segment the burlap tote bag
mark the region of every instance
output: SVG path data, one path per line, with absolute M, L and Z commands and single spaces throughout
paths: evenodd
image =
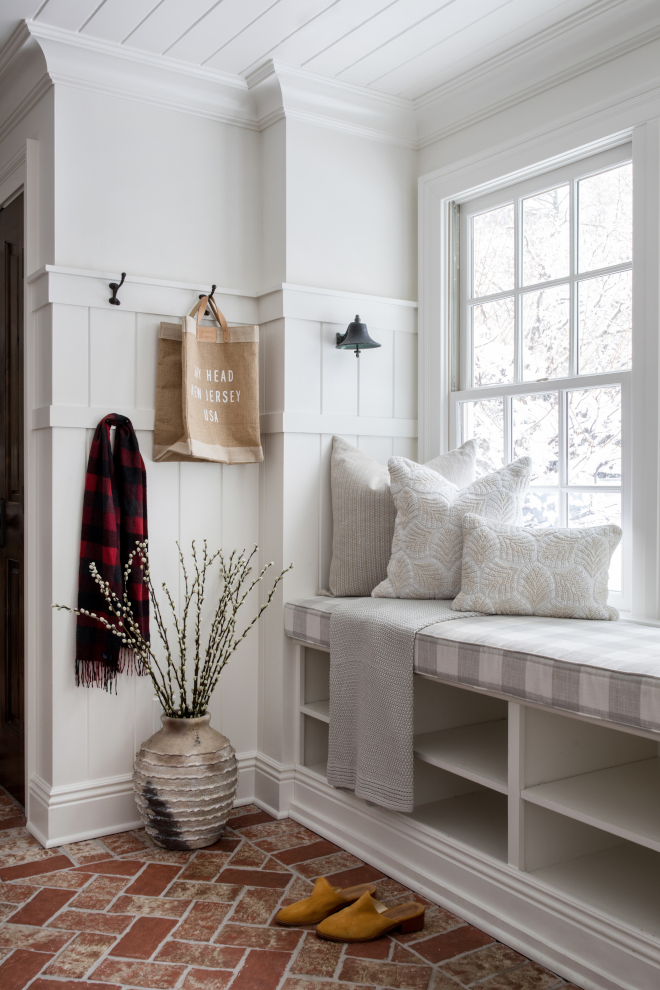
M 153 455 L 154 461 L 178 461 L 199 460 L 223 463 L 252 463 L 263 461 L 259 420 L 258 359 L 258 326 L 229 327 L 213 299 L 204 296 L 181 324 L 161 323 L 159 337 L 155 426 Z M 208 304 L 219 327 L 202 325 L 200 321 Z

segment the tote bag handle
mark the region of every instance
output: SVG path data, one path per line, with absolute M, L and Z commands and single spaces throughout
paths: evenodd
M 217 306 L 214 299 L 207 296 L 202 296 L 198 302 L 193 308 L 190 313 L 190 317 L 196 316 L 196 323 L 197 331 L 196 335 L 198 340 L 213 342 L 216 341 L 215 328 L 206 327 L 201 325 L 200 321 L 206 310 L 207 305 L 210 307 L 212 314 L 223 331 L 223 339 L 225 343 L 229 343 L 229 331 L 226 319 Z

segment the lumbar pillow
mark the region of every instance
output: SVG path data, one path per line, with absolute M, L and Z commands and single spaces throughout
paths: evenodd
M 463 536 L 464 540 L 461 591 L 451 607 L 459 611 L 478 611 L 491 614 L 530 615 L 590 619 L 619 619 L 617 609 L 607 605 L 609 564 L 613 553 L 620 541 L 622 530 L 614 524 L 581 529 L 527 528 L 497 524 L 471 513 L 463 516 Z
M 369 596 L 376 585 L 385 578 L 390 555 L 396 512 L 391 493 L 388 469 L 373 458 L 335 435 L 333 442 L 331 465 L 331 479 L 333 518 L 333 552 L 330 570 L 329 587 L 333 596 Z M 457 449 L 434 459 L 426 465 L 432 472 L 439 473 L 459 487 L 464 487 L 475 479 L 477 446 L 475 440 L 469 440 Z
M 460 489 L 428 468 L 401 457 L 392 457 L 389 461 L 391 488 L 397 511 L 391 556 L 387 569 L 387 578 L 371 592 L 374 597 L 429 599 L 454 599 L 460 590 L 463 545 L 462 518 L 469 511 L 499 522 L 516 523 L 528 487 L 531 473 L 531 458 L 524 457 Z

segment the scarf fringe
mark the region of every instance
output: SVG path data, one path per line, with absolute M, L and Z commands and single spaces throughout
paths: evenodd
M 77 687 L 81 686 L 89 688 L 98 687 L 110 693 L 117 693 L 117 676 L 121 673 L 126 673 L 130 675 L 147 676 L 148 672 L 144 664 L 137 654 L 131 649 L 124 647 L 119 650 L 117 667 L 111 666 L 102 661 L 75 659 L 75 682 Z

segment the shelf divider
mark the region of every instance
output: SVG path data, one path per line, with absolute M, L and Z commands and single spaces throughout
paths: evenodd
M 300 708 L 301 713 L 317 719 L 329 724 L 330 719 L 329 714 L 329 699 L 303 703 Z
M 660 852 L 660 758 L 651 758 L 533 786 L 522 791 L 523 799 Z
M 463 726 L 415 735 L 414 752 L 417 758 L 504 794 L 508 794 L 508 770 L 507 766 L 508 728 L 507 718 L 494 721 Z

